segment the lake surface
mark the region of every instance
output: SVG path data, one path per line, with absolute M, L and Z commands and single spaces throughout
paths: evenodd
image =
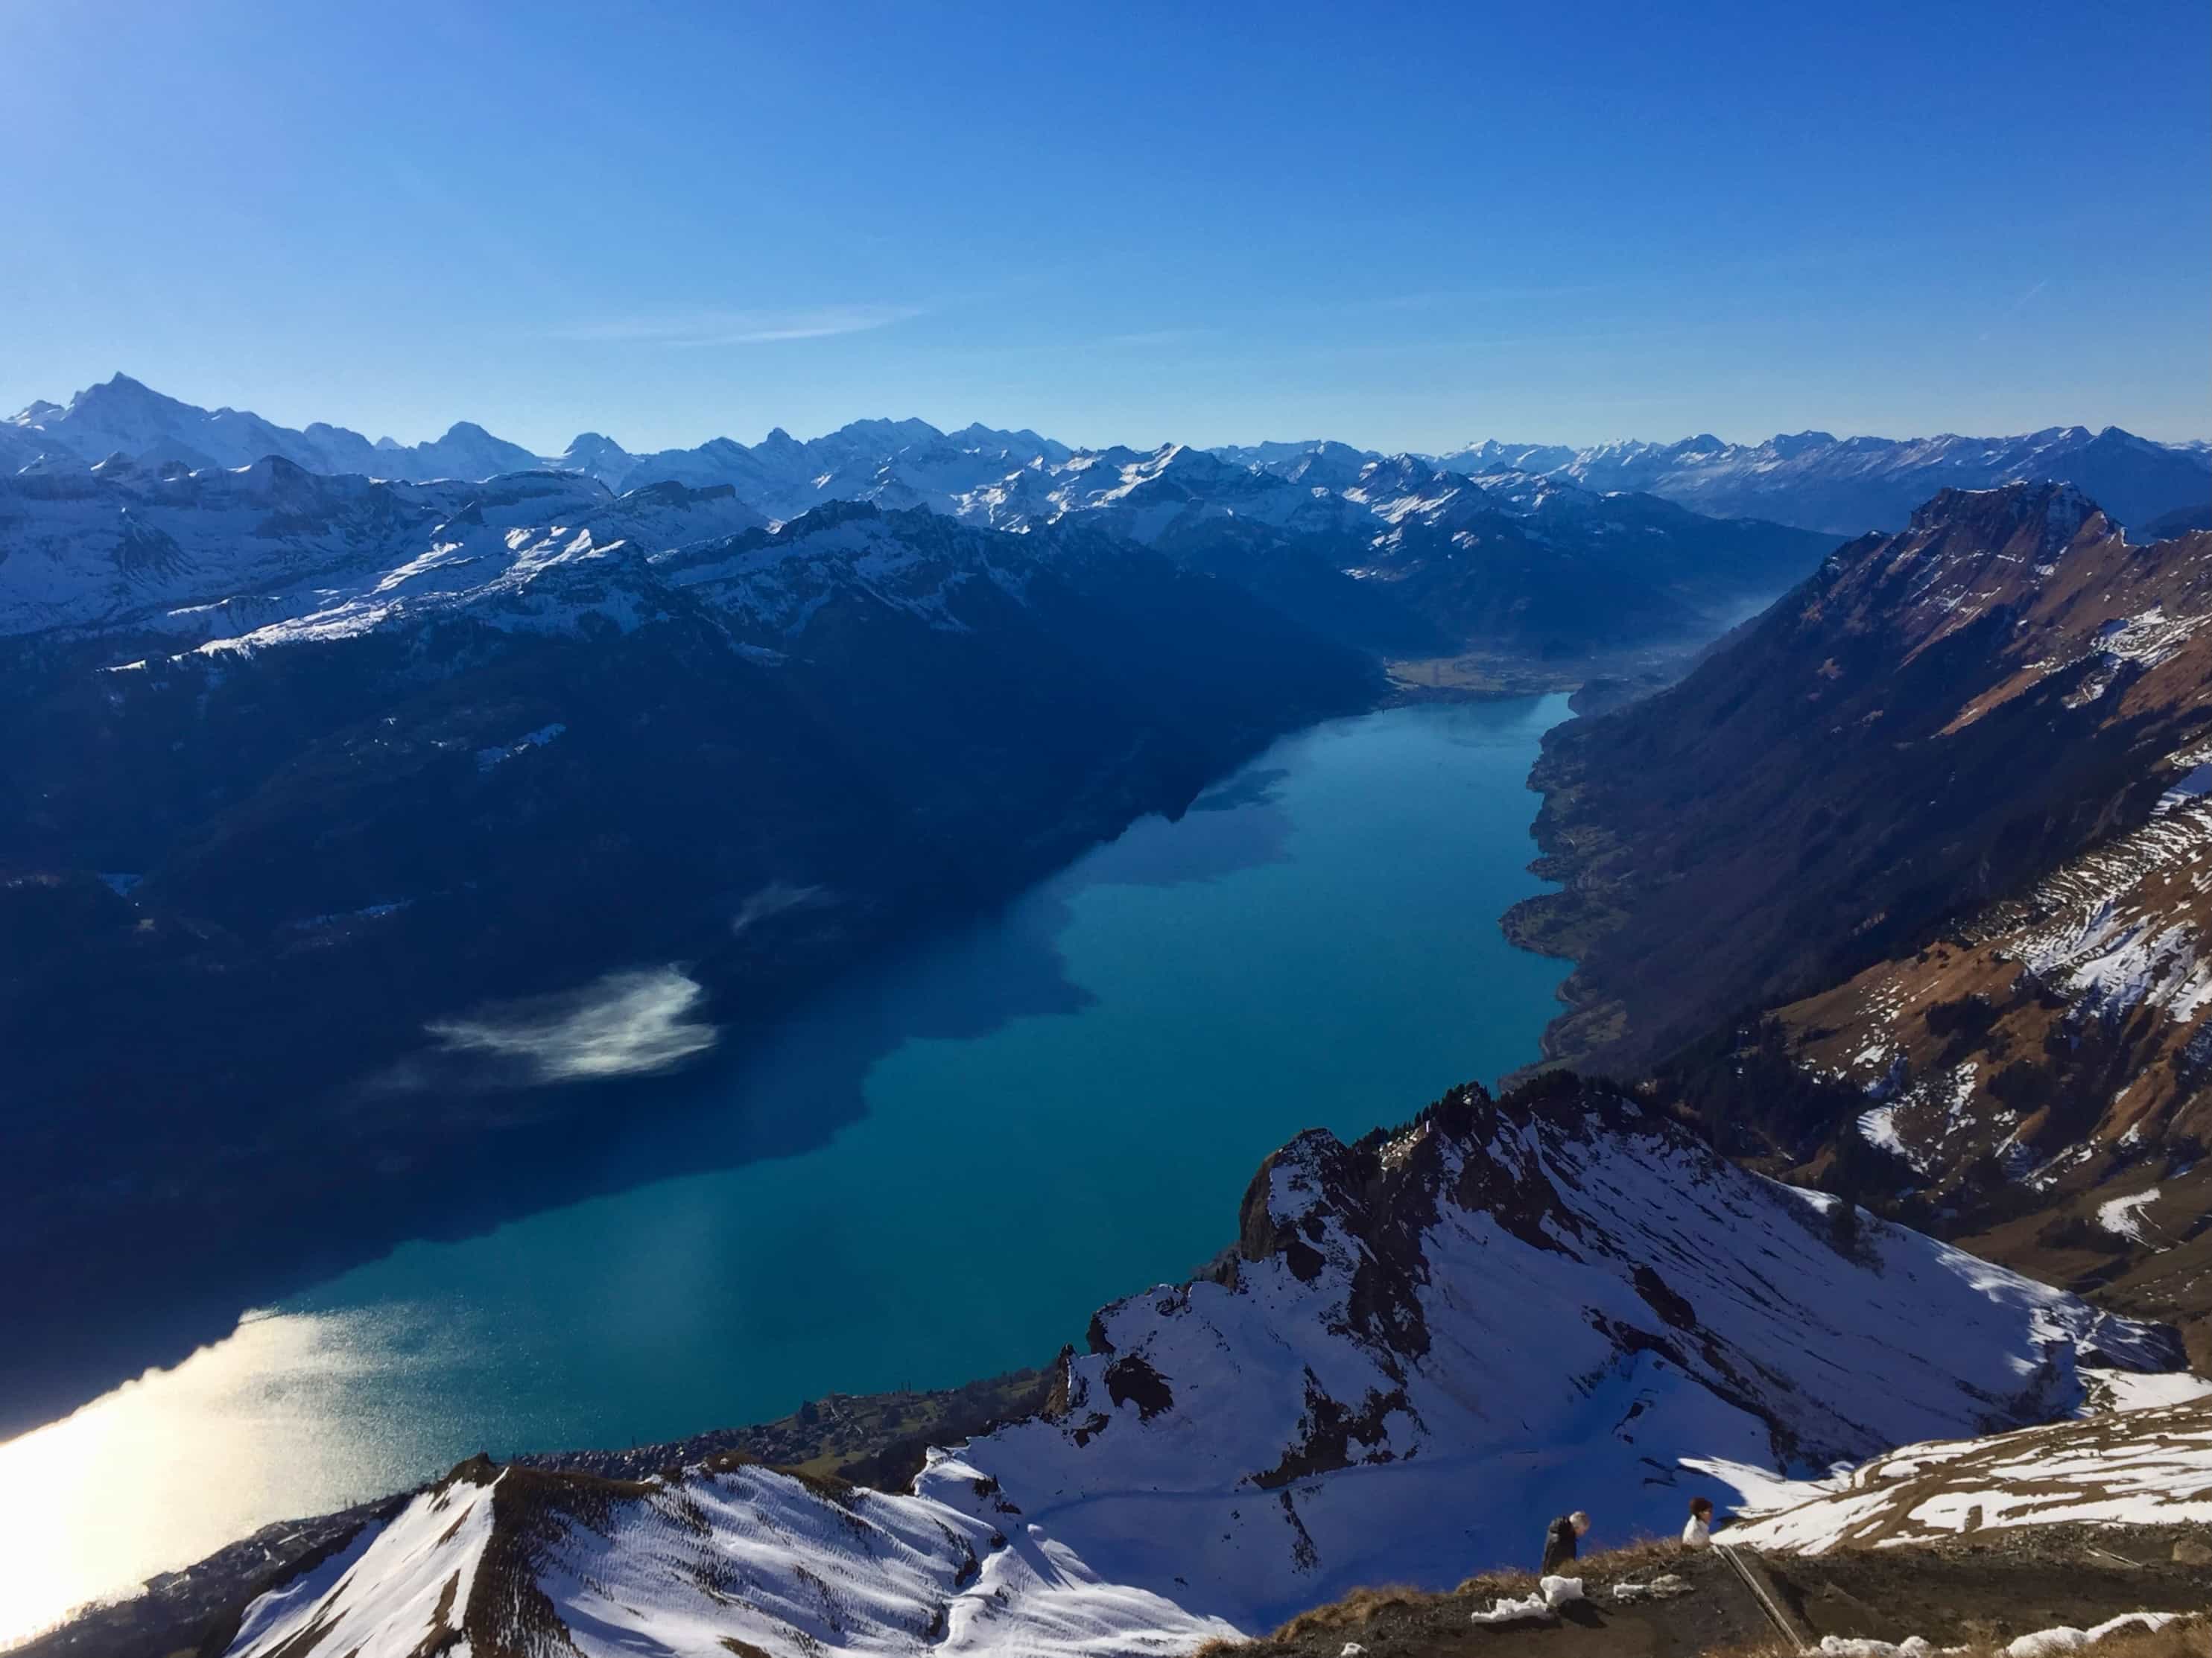
M 1542 731 L 1568 715 L 1560 697 L 1403 708 L 1325 725 L 1284 740 L 1175 823 L 1149 817 L 982 923 L 878 964 L 788 1023 L 769 1049 L 641 1117 L 609 1157 L 635 1182 L 454 1242 L 417 1242 L 243 1320 L 231 1336 L 0 1448 L 0 1488 L 40 1495 L 0 1508 L 0 1643 L 276 1520 L 327 1510 L 416 1482 L 471 1454 L 659 1441 L 779 1416 L 826 1392 L 941 1386 L 1049 1359 L 1106 1301 L 1187 1275 L 1236 1236 L 1238 1201 L 1260 1159 L 1301 1128 L 1324 1125 L 1346 1138 L 1407 1119 L 1454 1083 L 1494 1077 L 1534 1058 L 1566 966 L 1509 948 L 1497 918 L 1542 885 L 1525 872 L 1536 799 L 1524 786 Z M 814 1149 L 691 1175 L 699 1143 L 789 1143 L 792 1122 L 844 1122 Z

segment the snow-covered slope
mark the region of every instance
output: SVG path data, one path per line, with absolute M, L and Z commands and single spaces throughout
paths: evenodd
M 760 1469 L 706 1466 L 633 1486 L 478 1465 L 416 1505 L 342 1569 L 257 1610 L 235 1652 L 270 1655 L 318 1624 L 363 1658 L 410 1653 L 443 1622 L 483 1654 L 568 1640 L 583 1654 L 945 1650 L 1030 1654 L 1183 1651 L 1226 1625 L 1249 1631 L 1365 1581 L 1443 1584 L 1526 1549 L 1530 1517 L 1581 1504 L 1610 1538 L 1672 1519 L 1690 1489 L 1741 1496 L 1911 1440 L 2064 1416 L 2084 1404 L 2083 1361 L 2156 1369 L 2175 1362 L 2170 1340 L 1917 1235 L 1871 1222 L 1840 1235 L 1828 1199 L 1746 1175 L 1668 1122 L 1615 1096 L 1568 1082 L 1496 1102 L 1477 1088 L 1456 1090 L 1404 1132 L 1347 1146 L 1316 1130 L 1268 1159 L 1247 1194 L 1238 1248 L 1197 1281 L 1150 1291 L 1102 1311 L 1048 1414 L 932 1455 L 908 1494 L 829 1491 Z
M 1629 441 L 1583 448 L 1480 442 L 1435 458 L 1444 467 L 1480 475 L 1498 471 L 1536 471 L 1566 478 L 1598 491 L 1648 491 L 1712 516 L 1765 518 L 1841 535 L 1901 528 L 1913 508 L 1942 488 L 1985 489 L 2013 482 L 2069 481 L 2095 497 L 2120 520 L 2131 525 L 2212 499 L 2212 465 L 2201 444 L 2165 445 L 2111 427 L 2097 433 L 2072 425 L 2010 437 L 1843 438 L 1816 430 L 1776 436 L 1755 446 L 1730 444 L 1705 434 L 1668 444 Z
M 279 1658 L 314 1647 L 374 1658 L 456 1649 L 477 1655 L 578 1652 L 592 1658 L 648 1651 L 683 1658 L 927 1651 L 1044 1658 L 1180 1653 L 1230 1629 L 1141 1589 L 1102 1581 L 1079 1559 L 1018 1520 L 980 1517 L 938 1501 L 812 1482 L 729 1459 L 687 1470 L 681 1478 L 630 1483 L 467 1463 L 387 1523 L 373 1523 L 342 1553 L 251 1607 L 229 1651 L 239 1658 Z
M 1791 1488 L 1777 1488 L 1765 1511 L 1728 1533 L 1729 1540 L 1755 1547 L 1819 1554 L 1845 1546 L 1892 1546 L 1975 1530 L 2069 1522 L 2163 1525 L 2212 1522 L 2212 1385 L 2176 1377 L 2172 1400 L 1985 1437 L 1910 1444 L 1862 1465 L 1841 1477 L 1809 1485 L 1796 1503 Z
M 2199 744 L 2172 756 L 2153 774 L 2171 783 L 2148 822 L 2065 862 L 2021 897 L 1994 904 L 1921 952 L 1870 967 L 1835 989 L 1783 1011 L 1802 1066 L 1861 1090 L 1869 1102 L 1861 1133 L 1878 1137 L 1925 1181 L 1948 1186 L 1985 1157 L 2041 1190 L 2111 1171 L 2114 1153 L 2212 1133 L 2212 1098 L 2203 1088 L 2212 1060 L 2212 802 L 2203 790 L 2207 754 Z M 2146 1243 L 2141 1216 L 2127 1211 L 2112 1229 L 2116 1236 Z M 2044 1118 L 2063 1101 L 2075 1132 L 2051 1136 Z
M 1038 460 L 1050 465 L 1067 458 L 1067 447 L 1029 430 L 1008 432 L 973 425 L 949 435 L 919 420 L 862 420 L 804 442 L 777 428 L 757 445 L 748 446 L 725 437 L 690 448 L 633 455 L 597 433 L 579 435 L 557 465 L 585 471 L 618 489 L 630 489 L 671 479 L 695 485 L 726 484 L 773 518 L 789 519 L 832 500 L 865 500 L 892 509 L 921 506 L 949 512 L 956 497 Z
M 1006 529 L 1028 529 L 1080 515 L 1127 537 L 1153 545 L 1211 519 L 1241 518 L 1276 529 L 1316 534 L 1363 527 L 1368 514 L 1322 484 L 1296 482 L 1182 445 L 1168 444 L 1146 452 L 1121 448 L 1079 452 L 1056 462 L 1041 459 L 959 497 L 952 509 L 963 518 Z
M 558 557 L 573 560 L 622 544 L 640 554 L 755 527 L 763 520 L 729 490 L 658 486 L 617 497 L 592 479 L 544 472 L 511 474 L 481 483 L 413 484 L 313 473 L 273 456 L 231 471 L 106 462 L 87 471 L 0 478 L 0 636 L 55 629 L 159 631 L 186 642 L 237 637 L 289 624 L 355 624 L 438 596 L 449 598 Z

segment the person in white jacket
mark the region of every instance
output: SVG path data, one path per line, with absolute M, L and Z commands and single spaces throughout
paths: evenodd
M 1714 1507 L 1709 1499 L 1699 1497 L 1692 1498 L 1689 1508 L 1689 1516 L 1681 1533 L 1681 1541 L 1686 1549 L 1701 1549 L 1709 1547 L 1711 1543 L 1710 1524 Z

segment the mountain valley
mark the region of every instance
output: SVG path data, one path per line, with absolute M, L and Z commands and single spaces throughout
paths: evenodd
M 10 118 L 0 400 L 0 1658 L 2212 1658 L 2212 77 L 2207 0 L 1830 7 L 1016 6 L 73 1 L 0 7 L 0 103 Z

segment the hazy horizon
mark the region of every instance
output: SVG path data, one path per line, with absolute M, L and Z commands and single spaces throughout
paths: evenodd
M 754 446 L 779 428 L 802 442 L 862 421 L 902 422 L 919 418 L 948 434 L 975 424 L 1005 431 L 1030 430 L 1081 450 L 1119 446 L 1146 452 L 1170 443 L 1207 449 L 1337 441 L 1379 453 L 1444 454 L 1483 441 L 1588 448 L 1620 442 L 1645 441 L 1665 445 L 1702 435 L 1753 446 L 1777 437 L 1822 430 L 1836 439 L 1871 438 L 1903 440 L 1956 436 L 1995 439 L 2080 427 L 2095 432 L 2114 425 L 2136 436 L 2171 444 L 2212 441 L 2212 422 L 2203 431 L 2171 434 L 2151 432 L 2118 421 L 2095 425 L 2080 420 L 2053 420 L 2007 432 L 1889 431 L 1862 432 L 1805 426 L 1748 434 L 1716 430 L 1711 424 L 1676 433 L 1632 432 L 1580 438 L 1536 436 L 1509 429 L 1472 433 L 1454 442 L 1409 451 L 1370 443 L 1329 430 L 1291 436 L 1228 437 L 1200 444 L 1173 434 L 1139 441 L 1111 437 L 1095 442 L 1076 442 L 1061 433 L 1019 420 L 994 419 L 986 412 L 953 419 L 885 411 L 858 413 L 820 428 L 797 429 L 775 421 L 750 435 L 728 429 L 707 432 L 684 441 L 649 446 L 625 441 L 621 433 L 588 425 L 548 442 L 503 429 L 463 410 L 436 428 L 401 434 L 379 431 L 325 410 L 284 415 L 252 404 L 222 405 L 149 381 L 123 368 L 74 386 L 59 397 L 48 393 L 0 398 L 12 418 L 40 399 L 66 407 L 71 398 L 118 374 L 185 403 L 212 410 L 228 406 L 297 430 L 318 421 L 352 430 L 375 440 L 388 438 L 404 445 L 440 439 L 456 423 L 471 422 L 545 457 L 558 457 L 575 438 L 592 433 L 611 438 L 632 453 L 695 447 L 721 437 Z

